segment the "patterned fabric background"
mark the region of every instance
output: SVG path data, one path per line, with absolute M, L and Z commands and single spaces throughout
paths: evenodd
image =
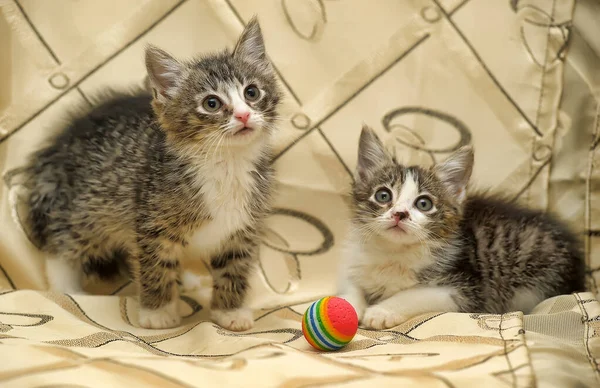
M 0 387 L 201 386 L 417 386 L 446 387 L 469 386 L 600 386 L 600 304 L 596 299 L 600 275 L 600 132 L 600 3 L 591 0 L 515 0 L 0 0 L 0 167 L 5 179 L 0 191 L 0 325 Z M 7 194 L 14 181 L 6 172 L 21 165 L 25 157 L 63 124 L 69 112 L 95 105 L 97 92 L 106 86 L 121 89 L 144 83 L 143 48 L 150 42 L 181 57 L 233 45 L 245 22 L 257 13 L 269 52 L 287 92 L 275 164 L 280 182 L 275 214 L 271 215 L 251 298 L 258 323 L 244 334 L 225 331 L 208 321 L 205 309 L 209 279 L 201 291 L 181 297 L 187 315 L 180 328 L 156 331 L 137 328 L 132 286 L 127 280 L 91 287 L 92 292 L 111 296 L 69 296 L 45 292 L 42 256 L 11 220 Z M 314 352 L 301 336 L 300 316 L 311 300 L 334 292 L 335 271 L 348 222 L 347 194 L 356 160 L 357 141 L 363 121 L 372 126 L 403 162 L 428 164 L 438 161 L 463 144 L 474 143 L 476 154 L 474 181 L 478 186 L 495 188 L 526 204 L 558 213 L 578 230 L 585 242 L 590 292 L 546 300 L 530 315 L 427 314 L 385 332 L 362 330 L 347 348 L 331 355 Z M 184 264 L 201 274 L 209 274 L 199 261 Z

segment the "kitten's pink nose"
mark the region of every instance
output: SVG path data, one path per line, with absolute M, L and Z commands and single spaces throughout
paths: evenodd
M 399 222 L 409 218 L 409 213 L 406 211 L 398 211 L 393 214 L 393 218 L 394 218 L 396 224 L 400 223 Z
M 245 125 L 246 125 L 248 120 L 249 120 L 250 114 L 249 110 L 245 112 L 239 112 L 235 113 L 235 117 Z

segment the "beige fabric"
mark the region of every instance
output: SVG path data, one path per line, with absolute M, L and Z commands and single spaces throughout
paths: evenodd
M 254 13 L 259 15 L 269 52 L 288 90 L 275 161 L 280 185 L 276 208 L 261 248 L 261 262 L 251 300 L 256 310 L 256 328 L 241 334 L 227 332 L 207 321 L 204 293 L 181 298 L 187 316 L 180 328 L 160 331 L 137 329 L 132 286 L 125 281 L 99 286 L 94 291 L 116 296 L 68 296 L 44 293 L 43 259 L 11 220 L 7 184 L 0 186 L 0 287 L 6 291 L 0 295 L 0 386 L 162 386 L 399 386 L 599 386 L 600 305 L 595 298 L 600 264 L 600 155 L 595 151 L 600 140 L 600 4 L 589 0 L 537 0 L 342 0 L 18 0 L 0 0 L 0 169 L 3 173 L 20 165 L 25 157 L 63 124 L 67 112 L 93 105 L 95 92 L 106 86 L 121 88 L 144 82 L 143 49 L 148 41 L 183 57 L 233 44 L 243 25 Z M 586 259 L 590 269 L 590 293 L 559 297 L 542 303 L 533 314 L 523 317 L 519 312 L 502 315 L 427 314 L 386 332 L 362 331 L 344 351 L 324 355 L 310 349 L 300 334 L 300 318 L 309 301 L 334 292 L 335 270 L 347 224 L 347 191 L 356 159 L 356 145 L 362 122 L 370 123 L 404 162 L 432 163 L 460 145 L 473 142 L 476 150 L 475 183 L 495 188 L 531 206 L 555 211 L 577 228 L 586 243 Z M 199 262 L 187 261 L 187 265 L 204 275 L 207 271 Z

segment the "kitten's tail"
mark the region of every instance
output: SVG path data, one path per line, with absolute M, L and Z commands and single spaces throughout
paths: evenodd
M 21 186 L 13 186 L 9 188 L 8 199 L 11 212 L 11 217 L 13 221 L 17 227 L 22 233 L 26 234 L 23 228 L 18 211 L 19 202 L 19 198 L 24 196 L 26 190 Z
M 26 172 L 27 167 L 20 167 L 7 171 L 4 175 L 4 180 L 5 184 L 8 188 L 8 201 L 11 213 L 11 217 L 13 221 L 19 230 L 25 234 L 26 233 L 23 227 L 18 211 L 20 202 L 19 199 L 23 198 L 27 195 L 27 191 L 25 187 L 13 181 L 15 177 Z
M 60 195 L 60 191 L 56 189 L 60 186 L 60 182 L 44 181 L 44 171 L 39 178 L 34 180 L 35 168 L 30 165 L 9 170 L 4 176 L 5 184 L 9 188 L 8 197 L 11 213 L 11 218 L 17 227 L 30 241 L 34 245 L 39 248 L 45 244 L 47 232 L 46 232 L 49 221 L 48 215 L 51 209 Z

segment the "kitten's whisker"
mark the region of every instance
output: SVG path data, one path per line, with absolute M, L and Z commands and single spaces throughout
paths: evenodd
M 225 146 L 224 148 L 227 149 L 227 139 L 228 137 L 224 132 L 219 138 L 216 145 L 215 146 L 215 154 L 218 150 L 218 153 L 219 151 L 218 158 L 221 159 L 223 153 L 223 149 L 222 147 L 221 149 L 221 144 L 225 139 Z
M 222 137 L 221 132 L 216 132 L 212 134 L 211 133 L 210 139 L 208 143 L 205 148 L 205 154 L 204 163 L 206 164 L 208 159 L 214 157 L 218 148 L 218 144 L 220 143 Z
M 202 152 L 204 156 L 204 163 L 206 164 L 208 159 L 213 157 L 214 151 L 213 147 L 218 140 L 219 138 L 219 133 L 215 132 L 216 133 L 211 133 L 207 138 L 207 140 L 204 147 L 203 148 Z
M 358 231 L 361 237 L 361 243 L 364 243 L 371 238 L 374 234 L 378 232 L 380 230 L 376 229 L 372 224 L 366 223 L 356 227 L 356 229 L 354 230 Z

